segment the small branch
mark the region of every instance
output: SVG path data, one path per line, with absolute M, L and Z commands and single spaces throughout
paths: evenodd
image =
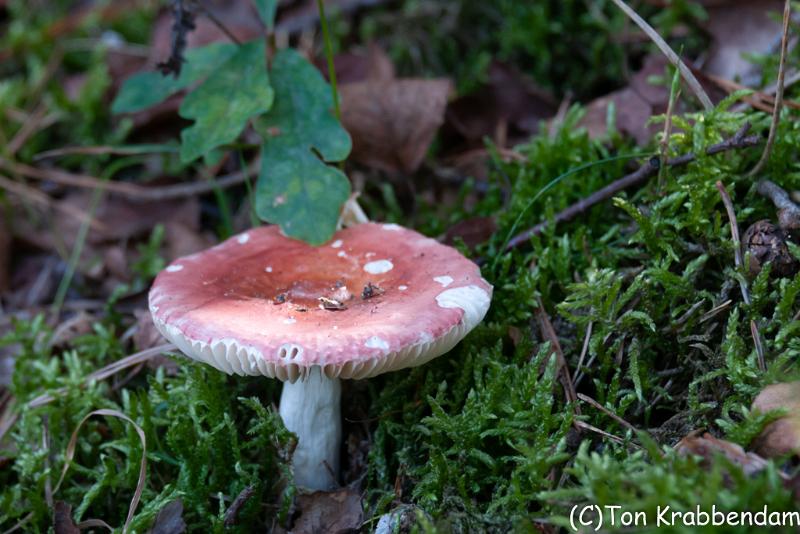
M 641 28 L 675 67 L 679 69 L 682 77 L 692 91 L 702 104 L 706 111 L 712 110 L 715 107 L 697 79 L 666 42 L 647 22 L 625 3 L 621 0 L 612 0 L 619 8 Z
M 631 431 L 635 436 L 639 431 L 632 424 L 626 421 L 615 413 L 602 405 L 594 399 L 584 394 L 578 393 L 577 396 L 580 400 L 589 404 L 602 412 L 622 426 Z
M 551 352 L 556 355 L 557 363 L 557 373 L 564 389 L 566 400 L 571 403 L 575 403 L 578 399 L 565 357 L 564 356 L 559 340 L 545 309 L 541 298 L 537 298 L 537 307 L 535 312 L 542 334 L 550 343 Z M 575 411 L 580 416 L 580 409 L 576 404 Z
M 785 68 L 788 45 L 789 24 L 791 17 L 791 0 L 785 0 L 781 45 L 781 51 L 775 99 L 771 124 L 766 145 L 761 157 L 756 165 L 747 175 L 752 176 L 760 172 L 769 159 L 772 147 L 774 143 L 780 118 L 781 111 L 783 106 L 783 99 L 785 84 Z
M 717 181 L 716 186 L 720 194 L 729 219 L 734 247 L 734 260 L 737 271 L 741 272 L 744 264 L 740 237 L 734 207 L 730 196 L 721 181 Z M 763 345 L 758 328 L 754 320 L 750 320 L 750 328 L 756 351 L 758 360 L 758 364 L 761 371 L 766 371 L 766 365 Z M 751 300 L 745 279 L 740 277 L 739 282 L 743 300 L 748 306 L 751 302 Z
M 156 67 L 159 69 L 164 76 L 171 74 L 176 78 L 179 76 L 185 59 L 183 56 L 187 43 L 187 34 L 195 29 L 194 14 L 184 3 L 184 0 L 173 0 L 173 21 L 170 54 L 166 61 L 158 63 Z
M 800 228 L 800 208 L 791 199 L 789 195 L 783 188 L 768 180 L 761 180 L 757 186 L 757 192 L 763 196 L 771 200 L 776 208 L 780 227 L 787 231 L 793 232 Z
M 241 40 L 236 37 L 224 24 L 213 12 L 206 8 L 203 4 L 198 1 L 197 5 L 200 11 L 221 31 L 233 42 L 238 45 L 242 44 Z
M 632 173 L 621 178 L 561 211 L 553 218 L 552 225 L 568 221 L 581 214 L 600 202 L 606 201 L 619 192 L 630 187 L 643 183 L 659 171 L 660 165 L 658 158 L 651 158 L 638 169 Z M 730 150 L 750 147 L 758 144 L 761 139 L 758 135 L 745 136 L 750 128 L 750 123 L 745 123 L 732 137 L 721 142 L 710 146 L 706 150 L 706 155 L 712 155 Z M 522 232 L 511 239 L 505 247 L 505 251 L 513 249 L 529 241 L 532 236 L 540 235 L 552 221 L 543 221 L 535 226 Z M 667 160 L 665 164 L 670 167 L 679 167 L 684 166 L 696 160 L 697 156 L 692 152 Z
M 224 515 L 223 523 L 225 527 L 230 527 L 236 525 L 241 508 L 248 502 L 255 492 L 255 485 L 249 485 L 243 489 L 226 511 Z
M 256 159 L 248 168 L 212 180 L 163 186 L 149 187 L 127 182 L 105 181 L 93 176 L 87 175 L 70 173 L 56 169 L 44 169 L 10 161 L 0 157 L 0 167 L 13 173 L 40 180 L 46 180 L 66 186 L 105 190 L 131 198 L 144 201 L 170 200 L 209 193 L 218 189 L 225 189 L 243 183 L 258 172 L 261 163 Z

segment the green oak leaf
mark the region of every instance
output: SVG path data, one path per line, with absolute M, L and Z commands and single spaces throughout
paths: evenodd
M 272 31 L 274 27 L 275 18 L 278 0 L 255 0 L 256 8 L 261 19 L 268 31 Z
M 279 224 L 286 235 L 317 245 L 326 242 L 334 233 L 342 205 L 350 195 L 350 185 L 346 176 L 338 169 L 325 163 L 345 160 L 351 149 L 350 137 L 332 113 L 333 101 L 330 88 L 317 69 L 294 50 L 284 49 L 275 55 L 271 71 L 271 77 L 275 93 L 275 106 L 257 121 L 256 126 L 265 139 L 262 151 L 262 166 L 256 190 L 256 213 L 263 220 Z
M 273 94 L 266 68 L 266 58 L 263 40 L 259 39 L 242 44 L 229 59 L 213 72 L 207 78 L 198 88 L 185 97 L 178 113 L 183 117 L 196 120 L 195 124 L 182 131 L 181 161 L 189 162 L 217 147 L 235 140 L 251 118 L 269 110 L 272 104 Z
M 116 114 L 136 112 L 145 109 L 161 102 L 173 94 L 192 85 L 206 77 L 232 56 L 236 51 L 237 45 L 230 43 L 213 43 L 205 46 L 190 49 L 185 53 L 186 61 L 182 66 L 180 75 L 176 77 L 155 72 L 139 72 L 126 79 L 112 104 L 112 112 Z

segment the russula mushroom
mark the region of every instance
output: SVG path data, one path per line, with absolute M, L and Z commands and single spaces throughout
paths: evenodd
M 480 275 L 478 267 L 452 248 L 395 224 L 363 223 L 337 232 L 329 243 L 318 248 L 283 236 L 277 227 L 261 227 L 242 233 L 208 250 L 176 260 L 157 276 L 149 295 L 150 310 L 157 329 L 187 355 L 227 373 L 275 377 L 285 382 L 280 402 L 280 414 L 287 428 L 299 437 L 292 463 L 296 485 L 311 489 L 329 489 L 337 484 L 341 435 L 340 404 L 340 379 L 363 379 L 394 370 L 420 365 L 448 351 L 482 320 L 490 304 L 492 288 Z

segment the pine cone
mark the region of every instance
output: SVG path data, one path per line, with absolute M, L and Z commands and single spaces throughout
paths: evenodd
M 775 277 L 787 277 L 792 276 L 800 270 L 800 264 L 789 251 L 787 241 L 790 237 L 788 233 L 768 220 L 759 220 L 746 230 L 742 239 L 743 252 L 750 254 L 750 273 L 754 276 L 758 274 L 766 263 L 772 263 L 771 275 Z

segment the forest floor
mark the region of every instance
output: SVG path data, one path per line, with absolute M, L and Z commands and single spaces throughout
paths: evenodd
M 800 62 L 797 13 L 787 14 L 783 1 L 629 1 L 634 17 L 616 1 L 329 0 L 322 27 L 316 1 L 260 1 L 200 2 L 0 0 L 0 532 L 126 531 L 131 532 L 569 532 L 579 530 L 697 532 L 698 514 L 659 524 L 659 511 L 767 512 L 765 519 L 774 531 L 797 532 L 783 512 L 800 512 L 800 301 L 800 249 L 794 233 L 800 226 Z M 401 224 L 454 247 L 476 262 L 495 292 L 487 317 L 452 351 L 424 365 L 344 384 L 341 489 L 308 494 L 294 487 L 291 464 L 295 441 L 277 414 L 280 381 L 227 375 L 166 349 L 150 318 L 146 296 L 155 276 L 175 258 L 197 252 L 262 222 L 260 162 L 274 155 L 256 114 L 202 113 L 263 87 L 214 75 L 248 50 L 266 50 L 276 107 L 287 90 L 328 102 L 331 61 L 352 151 L 335 152 L 333 111 L 298 134 L 322 181 L 345 174 L 370 220 Z M 325 214 L 341 205 L 314 200 L 300 230 L 325 232 Z M 277 58 L 308 58 L 317 69 L 293 69 L 282 86 Z M 761 532 L 763 525 L 729 522 L 703 531 Z M 230 92 L 203 96 L 205 76 Z M 181 65 L 183 38 L 188 46 L 181 76 L 157 73 Z M 217 131 L 241 118 L 233 137 L 216 139 Z M 191 18 L 176 21 L 173 8 L 185 4 Z M 649 33 L 634 19 L 636 13 L 653 26 Z

